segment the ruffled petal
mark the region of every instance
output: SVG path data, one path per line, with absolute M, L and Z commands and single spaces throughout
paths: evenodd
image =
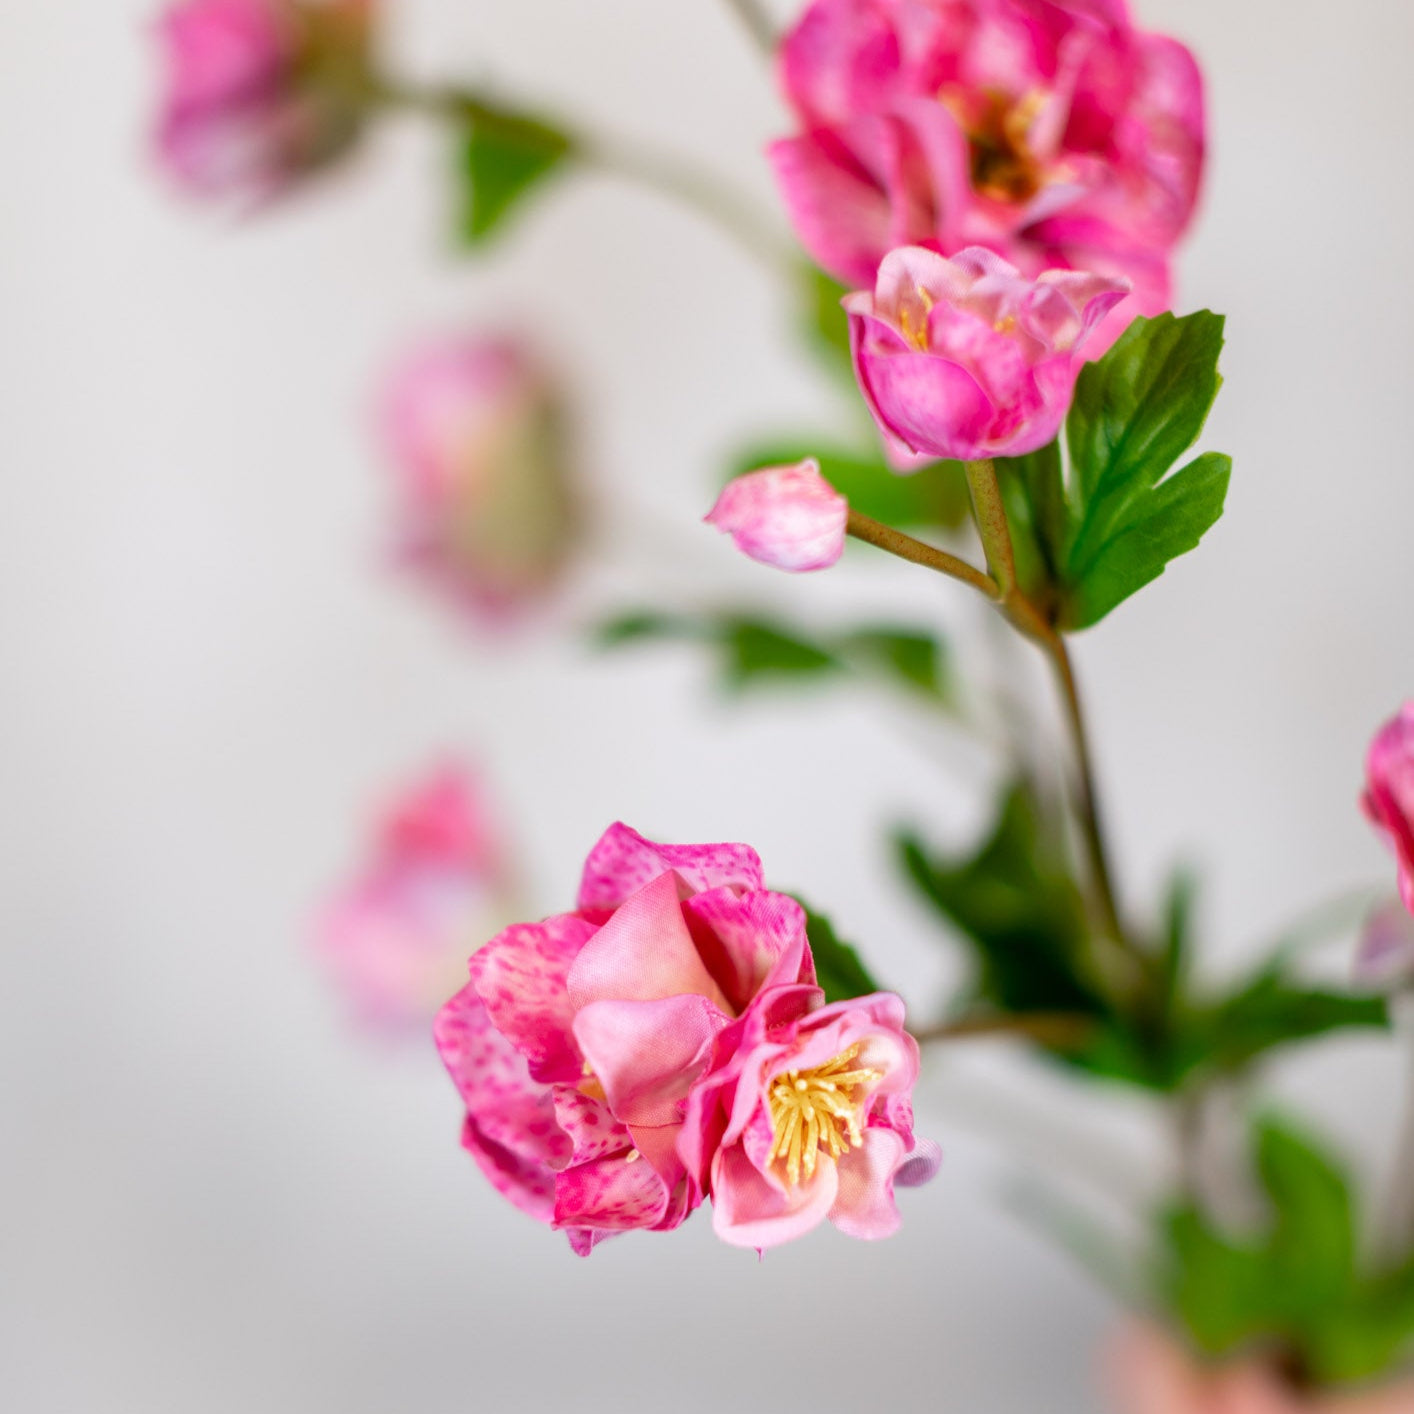
M 613 1157 L 575 1166 L 559 1174 L 555 1180 L 554 1226 L 573 1228 L 585 1227 L 615 1231 L 656 1227 L 668 1208 L 669 1191 L 653 1166 L 640 1158 Z
M 591 851 L 582 876 L 578 905 L 581 910 L 596 912 L 617 908 L 650 881 L 670 870 L 677 872 L 693 892 L 727 885 L 749 890 L 763 887 L 762 863 L 755 850 L 743 844 L 665 845 L 653 843 L 624 824 L 612 825 Z
M 713 1165 L 712 1182 L 713 1227 L 719 1238 L 732 1245 L 763 1250 L 800 1237 L 823 1222 L 836 1202 L 838 1181 L 835 1163 L 820 1162 L 812 1178 L 784 1191 L 770 1182 L 750 1161 L 742 1148 L 733 1146 L 719 1150 Z
M 815 980 L 808 946 L 804 909 L 791 897 L 763 890 L 742 894 L 730 889 L 717 889 L 698 894 L 684 903 L 683 909 L 704 962 L 721 987 L 733 1012 L 740 1013 L 765 986 Z

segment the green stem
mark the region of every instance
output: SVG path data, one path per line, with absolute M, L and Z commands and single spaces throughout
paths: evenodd
M 366 83 L 366 98 L 373 105 L 416 112 L 462 126 L 476 126 L 492 133 L 500 131 L 524 145 L 540 131 L 547 146 L 605 174 L 618 176 L 677 201 L 718 227 L 742 247 L 777 273 L 784 271 L 794 277 L 799 261 L 791 247 L 758 218 L 747 200 L 715 174 L 653 148 L 620 142 L 558 123 L 539 124 L 474 91 L 458 87 L 409 85 L 374 75 Z
M 934 547 L 860 513 L 851 507 L 848 513 L 847 532 L 852 536 L 911 562 L 919 564 L 967 584 L 993 602 L 1000 602 L 1001 589 L 994 579 L 958 557 Z
M 777 41 L 774 24 L 756 0 L 727 0 L 728 5 L 735 13 L 752 39 L 767 57 L 774 57 Z

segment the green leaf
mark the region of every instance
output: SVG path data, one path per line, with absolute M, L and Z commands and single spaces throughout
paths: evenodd
M 806 913 L 808 939 L 814 958 L 818 983 L 825 992 L 827 1003 L 847 1000 L 880 990 L 879 986 L 861 960 L 856 949 L 839 938 L 828 918 L 813 911 L 801 901 Z
M 872 670 L 883 676 L 893 676 L 901 683 L 936 698 L 946 700 L 949 696 L 949 689 L 946 654 L 942 642 L 931 634 L 901 629 L 871 628 L 851 632 L 839 641 L 839 651 L 868 671 Z
M 1310 1334 L 1306 1360 L 1313 1377 L 1327 1384 L 1351 1384 L 1374 1380 L 1389 1373 L 1405 1362 L 1414 1343 L 1414 1265 L 1407 1265 L 1397 1271 L 1365 1283 L 1348 1304 L 1330 1311 Z
M 1351 1295 L 1355 1274 L 1355 1222 L 1350 1188 L 1338 1162 L 1310 1139 L 1270 1116 L 1257 1124 L 1256 1155 L 1259 1174 L 1272 1203 L 1274 1222 L 1269 1242 L 1273 1301 L 1289 1322 L 1298 1327 L 1318 1324 Z
M 612 648 L 631 643 L 657 639 L 680 639 L 702 637 L 701 626 L 686 618 L 647 611 L 630 611 L 609 619 L 596 627 L 594 635 L 599 647 Z
M 768 466 L 791 465 L 811 456 L 819 462 L 823 476 L 858 512 L 895 527 L 932 527 L 955 528 L 961 525 L 969 512 L 964 468 L 960 462 L 937 462 L 908 475 L 895 474 L 876 450 L 865 452 L 833 445 L 828 439 L 813 441 L 801 438 L 758 443 L 734 459 L 729 478 Z
M 1108 538 L 1094 550 L 1087 565 L 1072 572 L 1063 623 L 1074 630 L 1093 625 L 1132 594 L 1161 575 L 1170 561 L 1194 549 L 1222 514 L 1231 471 L 1231 459 L 1223 454 L 1205 453 L 1136 501 L 1118 522 Z
M 1208 1060 L 1222 1070 L 1238 1071 L 1271 1050 L 1347 1028 L 1388 1028 L 1388 1009 L 1384 998 L 1349 995 L 1295 984 L 1269 969 L 1231 996 L 1210 1009 L 1202 1024 L 1208 1035 Z
M 740 618 L 725 623 L 726 681 L 735 688 L 743 688 L 764 679 L 794 678 L 823 675 L 839 671 L 842 665 L 834 654 L 776 626 L 757 620 Z
M 461 151 L 463 194 L 460 230 L 468 244 L 481 244 L 500 229 L 509 214 L 531 190 L 562 165 L 571 152 L 572 143 L 566 135 L 543 121 L 512 113 L 487 113 L 472 117 Z
M 1251 1337 L 1270 1331 L 1272 1323 L 1270 1270 L 1265 1252 L 1259 1247 L 1240 1245 L 1219 1234 L 1196 1207 L 1182 1206 L 1169 1215 L 1165 1226 L 1169 1259 L 1165 1282 L 1169 1301 L 1196 1346 L 1207 1356 L 1226 1356 Z
M 822 362 L 853 386 L 854 376 L 848 317 L 840 304 L 849 289 L 812 264 L 803 266 L 801 279 L 802 293 L 802 331 L 807 341 L 821 358 Z
M 1059 438 L 1046 447 L 1021 457 L 997 460 L 996 466 L 1012 535 L 1019 579 L 1024 591 L 1043 612 L 1052 606 L 1056 590 L 1062 583 L 1070 515 L 1066 497 Z

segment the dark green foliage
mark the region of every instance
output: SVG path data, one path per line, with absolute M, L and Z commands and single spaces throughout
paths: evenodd
M 525 196 L 561 165 L 572 152 L 570 138 L 548 124 L 522 115 L 501 113 L 472 117 L 460 151 L 462 194 L 459 231 L 467 244 L 480 245 L 502 228 L 504 221 Z
M 1193 549 L 1222 513 L 1231 470 L 1230 458 L 1207 452 L 1170 475 L 1176 462 L 1198 439 L 1221 382 L 1217 366 L 1223 343 L 1223 318 L 1203 310 L 1181 319 L 1169 314 L 1136 319 L 1104 358 L 1082 370 L 1066 425 L 1069 476 L 1063 465 L 1059 442 L 1027 456 L 997 463 L 1017 547 L 1018 567 L 1026 591 L 1061 628 L 1075 630 L 1093 625 L 1136 591 L 1159 576 L 1171 560 Z

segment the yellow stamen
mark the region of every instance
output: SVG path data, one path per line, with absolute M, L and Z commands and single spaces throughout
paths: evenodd
M 882 1072 L 866 1067 L 850 1068 L 862 1048 L 858 1042 L 819 1068 L 802 1071 L 791 1070 L 775 1077 L 768 1090 L 768 1105 L 774 1131 L 770 1161 L 783 1160 L 787 1182 L 793 1187 L 814 1176 L 821 1147 L 835 1160 L 862 1142 L 862 1115 L 867 1096 L 858 1092 L 882 1079 Z

